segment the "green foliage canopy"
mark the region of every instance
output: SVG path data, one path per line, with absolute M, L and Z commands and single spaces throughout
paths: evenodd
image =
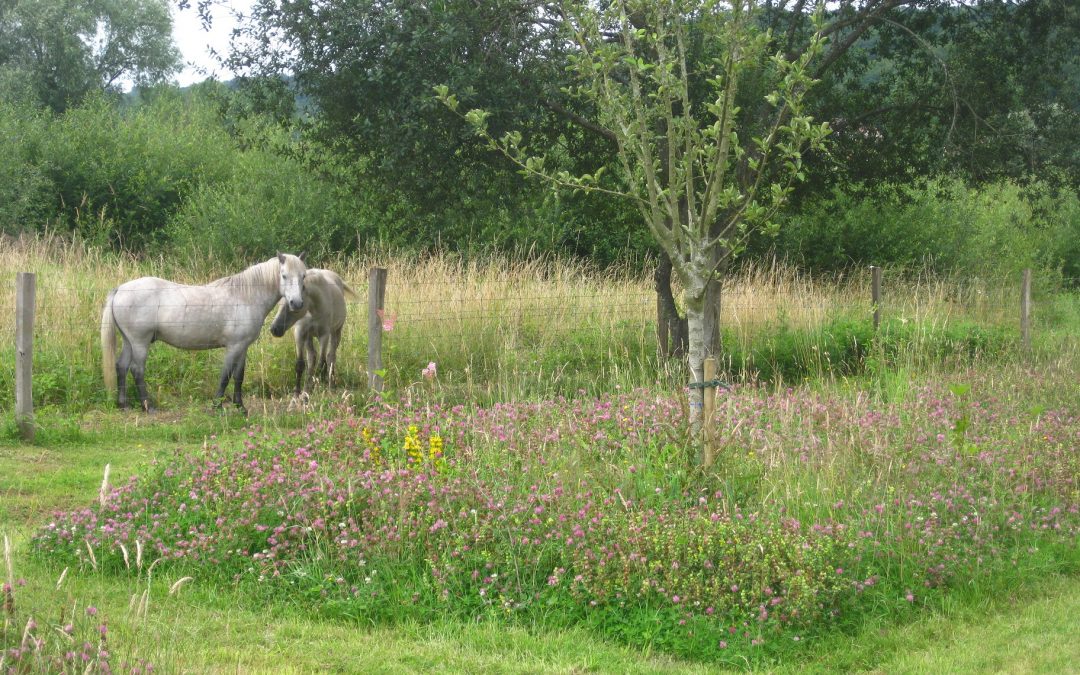
M 319 109 L 313 130 L 319 138 L 336 142 L 338 150 L 369 160 L 371 170 L 424 204 L 435 205 L 468 189 L 496 202 L 520 189 L 521 181 L 512 170 L 493 168 L 490 156 L 463 125 L 449 123 L 444 111 L 428 95 L 433 85 L 447 82 L 499 112 L 499 125 L 525 126 L 530 134 L 558 134 L 545 101 L 559 91 L 552 84 L 564 62 L 559 43 L 542 21 L 543 3 L 508 0 L 450 0 L 438 3 L 386 2 L 379 0 L 345 0 L 329 3 L 279 3 L 273 0 L 260 0 L 253 6 L 253 21 L 245 28 L 245 43 L 233 57 L 234 64 L 254 72 L 274 75 L 288 72 L 304 95 L 310 95 Z
M 905 182 L 931 175 L 954 174 L 976 182 L 1005 178 L 1022 181 L 1036 176 L 1065 185 L 1080 182 L 1080 43 L 1080 5 L 1054 0 L 984 0 L 965 4 L 933 2 L 898 9 L 882 17 L 826 72 L 810 103 L 820 118 L 830 120 L 836 131 L 831 156 L 810 161 L 822 169 L 811 173 L 811 187 L 880 181 Z
M 123 84 L 147 85 L 162 81 L 178 69 L 180 56 L 171 38 L 172 21 L 166 0 L 6 0 L 0 6 L 0 93 L 6 98 L 32 101 L 58 112 L 79 102 L 92 92 L 107 91 L 118 92 Z

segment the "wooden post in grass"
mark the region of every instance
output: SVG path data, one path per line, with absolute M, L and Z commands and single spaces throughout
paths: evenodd
M 705 359 L 703 371 L 704 388 L 703 415 L 703 435 L 704 447 L 702 461 L 704 468 L 709 469 L 715 460 L 715 425 L 714 421 L 717 367 L 717 358 L 710 356 Z
M 881 303 L 882 299 L 881 294 L 882 290 L 881 286 L 882 278 L 882 272 L 880 267 L 871 265 L 872 281 L 873 324 L 875 332 L 879 329 L 881 318 Z
M 380 393 L 383 389 L 382 363 L 382 343 L 383 321 L 382 313 L 384 305 L 387 276 L 387 270 L 383 268 L 372 268 L 369 273 L 368 333 L 368 353 L 367 366 L 369 390 Z
M 16 278 L 16 351 L 15 414 L 16 424 L 23 439 L 33 442 L 35 433 L 32 393 L 32 362 L 33 330 L 36 296 L 36 277 L 35 273 L 19 272 Z
M 1020 303 L 1020 314 L 1021 336 L 1022 347 L 1026 351 L 1031 349 L 1031 288 L 1032 272 L 1030 268 L 1025 268 L 1022 274 L 1022 283 Z

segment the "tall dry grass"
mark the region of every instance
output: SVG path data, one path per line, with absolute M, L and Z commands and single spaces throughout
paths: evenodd
M 386 316 L 394 326 L 384 334 L 384 373 L 390 389 L 405 393 L 431 386 L 420 374 L 429 361 L 437 363 L 439 387 L 497 400 L 535 394 L 643 385 L 680 377 L 678 364 L 663 364 L 656 358 L 655 298 L 651 276 L 639 265 L 601 270 L 585 262 L 549 259 L 465 258 L 452 254 L 408 255 L 382 251 L 318 264 L 337 271 L 364 296 L 370 268 L 387 267 Z M 51 235 L 0 239 L 0 300 L 13 309 L 16 271 L 37 272 L 37 301 L 35 325 L 35 396 L 55 403 L 102 404 L 107 400 L 100 380 L 98 330 L 101 307 L 108 290 L 129 279 L 150 274 L 197 285 L 237 271 L 194 261 L 157 257 L 137 259 Z M 722 322 L 743 345 L 771 327 L 811 328 L 837 317 L 870 318 L 871 311 L 869 271 L 819 279 L 786 266 L 747 264 L 724 280 Z M 959 320 L 995 325 L 1014 321 L 1018 290 L 986 280 L 943 279 L 885 271 L 884 312 L 888 317 L 940 326 Z M 152 349 L 147 371 L 150 390 L 160 398 L 203 400 L 211 396 L 222 352 L 184 352 L 159 345 Z M 246 386 L 256 396 L 285 395 L 292 380 L 292 342 L 266 336 L 257 341 L 249 352 Z M 351 304 L 338 363 L 342 385 L 361 390 L 366 384 L 367 303 Z M 14 311 L 0 314 L 0 330 L 14 334 Z M 13 373 L 13 351 L 4 348 L 0 373 Z M 0 384 L 0 400 L 11 401 L 10 384 Z

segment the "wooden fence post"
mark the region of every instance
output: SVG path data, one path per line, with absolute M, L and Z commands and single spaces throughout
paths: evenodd
M 384 378 L 381 373 L 383 368 L 382 355 L 382 343 L 383 319 L 380 315 L 384 308 L 387 273 L 386 268 L 372 268 L 369 273 L 368 334 L 368 355 L 367 366 L 369 390 L 380 393 L 383 389 Z
M 879 329 L 881 320 L 882 284 L 882 271 L 880 267 L 871 265 L 872 281 L 873 324 L 875 332 Z
M 705 386 L 703 393 L 703 425 L 704 437 L 703 466 L 707 469 L 713 464 L 715 457 L 715 425 L 714 421 L 717 366 L 717 358 L 711 356 L 704 359 L 703 378 Z
M 33 441 L 35 431 L 32 392 L 32 364 L 33 330 L 36 296 L 36 277 L 35 273 L 19 272 L 16 278 L 16 391 L 15 417 L 17 426 L 22 437 L 28 441 Z
M 1023 270 L 1020 304 L 1020 313 L 1021 335 L 1022 346 L 1025 351 L 1031 349 L 1031 289 L 1032 271 L 1029 267 Z

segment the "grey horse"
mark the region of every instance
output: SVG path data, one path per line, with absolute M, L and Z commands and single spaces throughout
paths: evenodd
M 270 328 L 271 335 L 281 338 L 290 326 L 294 326 L 294 335 L 297 355 L 295 365 L 296 379 L 295 392 L 298 396 L 302 390 L 309 390 L 312 377 L 317 373 L 325 375 L 328 381 L 333 377 L 336 360 L 336 354 L 346 316 L 346 298 L 357 300 L 359 296 L 339 275 L 329 270 L 314 268 L 308 270 L 304 285 L 304 307 L 298 310 L 283 302 Z M 319 342 L 318 354 L 314 343 L 317 338 Z
M 186 350 L 225 349 L 225 357 L 215 398 L 221 403 L 229 380 L 233 379 L 233 403 L 243 411 L 242 388 L 248 346 L 258 337 L 266 316 L 282 297 L 293 311 L 302 311 L 304 306 L 303 286 L 307 269 L 301 256 L 280 253 L 275 257 L 238 273 L 201 286 L 185 285 L 154 277 L 145 277 L 126 282 L 108 293 L 101 321 L 103 373 L 107 387 L 117 390 L 119 408 L 127 408 L 126 374 L 130 371 L 135 380 L 141 405 L 147 412 L 151 411 L 144 375 L 149 346 L 156 340 Z M 118 331 L 124 338 L 120 357 L 115 357 Z M 115 360 L 115 368 L 109 366 Z

